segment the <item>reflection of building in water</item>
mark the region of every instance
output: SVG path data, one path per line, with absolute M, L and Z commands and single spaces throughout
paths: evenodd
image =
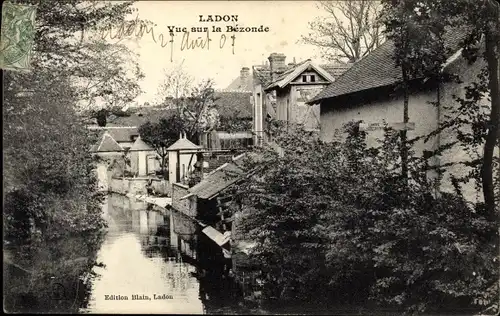
M 170 234 L 172 243 L 171 245 L 180 251 L 184 255 L 193 260 L 197 259 L 196 247 L 197 243 L 197 236 L 198 230 L 197 223 L 183 214 L 174 210 L 170 210 Z
M 126 228 L 131 230 L 131 234 L 126 234 L 131 242 L 140 250 L 146 270 L 154 271 L 154 277 L 160 284 L 166 294 L 170 294 L 179 299 L 186 297 L 195 297 L 205 302 L 207 310 L 216 311 L 224 304 L 233 304 L 227 298 L 239 293 L 237 288 L 232 285 L 230 279 L 222 277 L 223 269 L 219 259 L 220 250 L 216 244 L 206 236 L 200 233 L 200 228 L 197 223 L 188 217 L 174 210 L 166 210 L 155 207 L 148 208 L 147 204 L 130 201 L 127 197 L 118 195 L 110 195 L 111 207 L 114 217 L 125 225 L 120 226 L 122 234 Z M 127 252 L 131 251 L 120 244 L 120 251 Z M 153 276 L 153 272 L 149 273 L 144 272 L 145 276 L 149 275 Z

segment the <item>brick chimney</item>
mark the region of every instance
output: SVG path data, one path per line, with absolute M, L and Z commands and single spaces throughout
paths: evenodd
M 268 58 L 270 64 L 270 68 L 271 76 L 272 81 L 276 80 L 276 78 L 286 70 L 286 66 L 285 61 L 286 57 L 284 54 L 280 53 L 272 53 Z
M 243 80 L 249 77 L 250 73 L 250 71 L 248 67 L 245 67 L 241 68 L 240 72 L 240 76 L 242 80 Z

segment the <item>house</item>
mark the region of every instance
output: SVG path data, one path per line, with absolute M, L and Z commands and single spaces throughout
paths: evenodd
M 95 154 L 101 157 L 112 157 L 121 156 L 124 151 L 123 147 L 116 141 L 108 131 L 105 131 L 101 136 L 96 144 L 92 146 L 90 151 Z
M 243 67 L 240 71 L 240 75 L 225 89 L 215 92 L 214 96 L 216 108 L 219 114 L 219 118 L 220 122 L 217 130 L 209 131 L 200 137 L 200 144 L 207 149 L 216 150 L 244 149 L 253 145 L 253 138 L 251 130 L 253 101 L 252 94 L 252 83 L 253 79 L 249 71 L 249 67 Z
M 252 92 L 253 88 L 253 79 L 250 73 L 250 69 L 247 67 L 242 67 L 240 71 L 240 75 L 231 82 L 224 90 L 229 91 L 231 91 Z
M 146 176 L 151 174 L 155 174 L 156 171 L 160 169 L 160 167 L 158 159 L 158 155 L 155 149 L 150 146 L 143 141 L 140 136 L 139 136 L 129 150 L 130 156 L 130 163 L 131 169 L 133 173 L 140 177 Z
M 465 91 L 464 87 L 476 80 L 481 68 L 481 59 L 470 65 L 461 55 L 458 44 L 465 34 L 459 30 L 448 30 L 445 35 L 445 45 L 451 53 L 443 68 L 445 73 L 458 74 L 462 83 L 449 82 L 438 84 L 432 80 L 418 79 L 412 82 L 409 100 L 409 124 L 403 124 L 403 96 L 397 85 L 401 80 L 401 69 L 394 64 L 393 54 L 394 46 L 392 41 L 387 41 L 356 64 L 312 99 L 308 104 L 315 105 L 320 104 L 320 114 L 321 125 L 320 138 L 325 141 L 331 141 L 338 135 L 344 124 L 350 121 L 362 121 L 361 127 L 368 131 L 367 141 L 369 145 L 375 145 L 377 140 L 383 136 L 383 126 L 384 122 L 396 129 L 407 129 L 409 139 L 419 136 L 426 135 L 435 130 L 438 126 L 450 113 L 447 107 L 457 103 L 453 99 L 454 95 L 463 96 Z M 456 135 L 452 133 L 441 133 L 427 142 L 419 141 L 413 145 L 417 155 L 422 155 L 456 139 Z M 445 164 L 474 158 L 456 146 L 443 154 L 440 159 L 433 159 L 432 164 Z M 450 178 L 452 174 L 459 176 L 464 175 L 469 172 L 468 168 L 462 165 L 456 165 L 449 168 L 442 181 L 442 190 L 451 191 L 452 187 Z M 471 184 L 463 187 L 465 196 L 470 200 L 475 200 L 477 193 Z M 437 101 L 439 96 L 440 106 L 436 106 L 430 103 Z
M 307 106 L 306 102 L 335 80 L 341 74 L 351 66 L 347 64 L 318 65 L 309 59 L 298 63 L 285 64 L 286 56 L 280 53 L 272 53 L 268 58 L 270 66 L 253 66 L 254 79 L 253 94 L 254 99 L 253 124 L 253 130 L 255 137 L 255 143 L 261 144 L 264 138 L 264 131 L 266 127 L 266 119 L 271 118 L 294 124 L 298 124 L 309 130 L 319 130 L 320 117 L 319 106 Z
M 197 153 L 201 152 L 202 148 L 188 140 L 185 133 L 180 133 L 180 138 L 167 149 L 168 155 L 169 183 L 171 184 L 183 182 L 194 172 L 197 159 Z

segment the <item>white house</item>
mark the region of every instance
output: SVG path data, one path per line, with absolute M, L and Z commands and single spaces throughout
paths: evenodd
M 464 87 L 475 81 L 482 67 L 482 59 L 470 65 L 461 55 L 458 45 L 465 33 L 458 30 L 449 30 L 445 35 L 445 45 L 452 52 L 443 68 L 445 73 L 458 74 L 462 83 L 449 82 L 437 84 L 436 81 L 419 79 L 412 82 L 409 99 L 409 124 L 403 124 L 403 94 L 395 88 L 401 81 L 401 69 L 395 65 L 393 57 L 394 46 L 391 41 L 387 41 L 361 60 L 311 100 L 308 104 L 320 104 L 321 124 L 320 138 L 324 141 L 331 141 L 338 135 L 344 124 L 350 121 L 362 121 L 362 127 L 368 131 L 368 145 L 376 145 L 376 141 L 382 137 L 384 122 L 397 129 L 407 128 L 409 138 L 426 135 L 435 130 L 450 114 L 449 109 L 457 106 L 454 95 L 463 96 L 465 92 Z M 455 140 L 457 135 L 449 132 L 436 135 L 427 142 L 419 141 L 413 147 L 417 155 L 423 155 Z M 433 164 L 444 164 L 471 160 L 477 158 L 462 150 L 459 146 L 455 146 L 440 157 L 432 160 Z M 460 163 L 448 168 L 441 183 L 441 190 L 452 191 L 451 179 L 452 175 L 463 176 L 471 170 Z M 467 199 L 474 201 L 480 196 L 472 183 L 469 183 L 462 188 Z M 440 106 L 433 104 L 439 99 Z M 489 105 L 488 101 L 484 98 L 484 104 Z
M 130 162 L 132 171 L 138 175 L 136 176 L 146 176 L 154 172 L 159 169 L 159 163 L 157 159 L 157 155 L 156 150 L 144 142 L 139 136 L 133 144 L 129 150 L 130 154 Z
M 190 176 L 194 169 L 195 164 L 197 161 L 197 153 L 202 151 L 202 147 L 196 145 L 187 139 L 185 133 L 181 133 L 179 139 L 174 144 L 167 148 L 168 154 L 169 178 L 169 183 L 171 184 L 180 182 Z

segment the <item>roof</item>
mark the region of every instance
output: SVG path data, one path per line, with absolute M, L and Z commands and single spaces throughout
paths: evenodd
M 133 141 L 133 137 L 139 135 L 137 127 L 115 128 L 110 127 L 106 129 L 105 133 L 107 133 L 117 142 L 129 142 Z
M 134 143 L 130 149 L 130 151 L 149 151 L 154 150 L 154 149 L 143 141 L 139 136 Z
M 253 69 L 253 75 L 255 80 L 262 85 L 265 86 L 269 85 L 271 81 L 270 69 L 269 66 L 263 65 L 257 65 L 252 67 Z
M 202 199 L 211 199 L 220 192 L 225 189 L 239 180 L 241 175 L 243 174 L 243 170 L 232 163 L 226 163 L 215 170 L 204 179 L 189 189 L 190 195 L 195 195 Z
M 160 118 L 166 117 L 170 117 L 176 113 L 176 109 L 172 109 L 149 107 L 144 107 L 142 108 L 131 108 L 127 111 L 130 112 L 130 116 L 116 116 L 108 119 L 107 126 L 129 126 L 138 127 L 145 123 L 149 121 L 153 123 L 158 122 Z
M 253 68 L 253 73 L 255 80 L 265 87 L 269 86 L 271 83 L 271 76 L 270 69 L 269 65 L 254 65 Z M 321 68 L 332 77 L 335 79 L 341 75 L 353 65 L 351 64 L 332 63 L 330 64 L 315 65 L 320 68 Z M 297 68 L 311 60 L 308 59 L 296 64 L 288 64 L 286 69 L 284 73 L 277 79 L 279 80 L 284 76 L 290 74 Z
M 271 84 L 267 86 L 266 90 L 277 88 L 283 88 L 305 71 L 311 68 L 314 70 L 330 82 L 334 81 L 334 77 L 333 77 L 326 71 L 320 67 L 316 65 L 309 59 L 289 68 L 277 78 Z
M 229 117 L 248 118 L 252 118 L 252 101 L 251 103 L 252 92 L 225 91 L 219 91 L 215 93 L 215 102 L 219 115 Z
M 240 75 L 231 82 L 225 90 L 228 91 L 234 91 L 249 92 L 253 91 L 253 79 L 251 75 L 246 76 L 248 77 L 243 77 Z
M 329 73 L 332 77 L 337 78 L 345 72 L 350 68 L 351 68 L 353 64 L 351 63 L 342 64 L 340 63 L 334 63 L 330 64 L 325 64 L 319 65 L 320 67 Z
M 123 149 L 113 138 L 109 133 L 105 132 L 102 136 L 99 142 L 100 143 L 95 144 L 91 149 L 92 152 L 118 152 L 123 151 Z
M 393 57 L 394 45 L 391 40 L 388 40 L 365 57 L 357 62 L 347 71 L 308 102 L 310 104 L 318 103 L 322 100 L 374 88 L 392 85 L 401 81 L 401 69 L 397 67 Z M 445 46 L 453 52 L 457 51 L 459 41 L 467 35 L 463 30 L 454 29 L 446 32 L 444 38 L 445 42 Z
M 186 138 L 185 137 L 181 137 L 181 138 L 168 148 L 167 147 L 167 151 L 180 150 L 196 149 L 200 149 L 201 147 L 193 143 Z
M 190 193 L 183 198 L 194 195 L 202 199 L 211 199 L 219 193 L 241 179 L 245 172 L 244 170 L 245 158 L 250 158 L 253 162 L 257 161 L 261 158 L 258 154 L 248 152 L 232 158 L 232 162 L 226 163 L 213 171 L 204 179 L 194 186 L 188 189 Z

